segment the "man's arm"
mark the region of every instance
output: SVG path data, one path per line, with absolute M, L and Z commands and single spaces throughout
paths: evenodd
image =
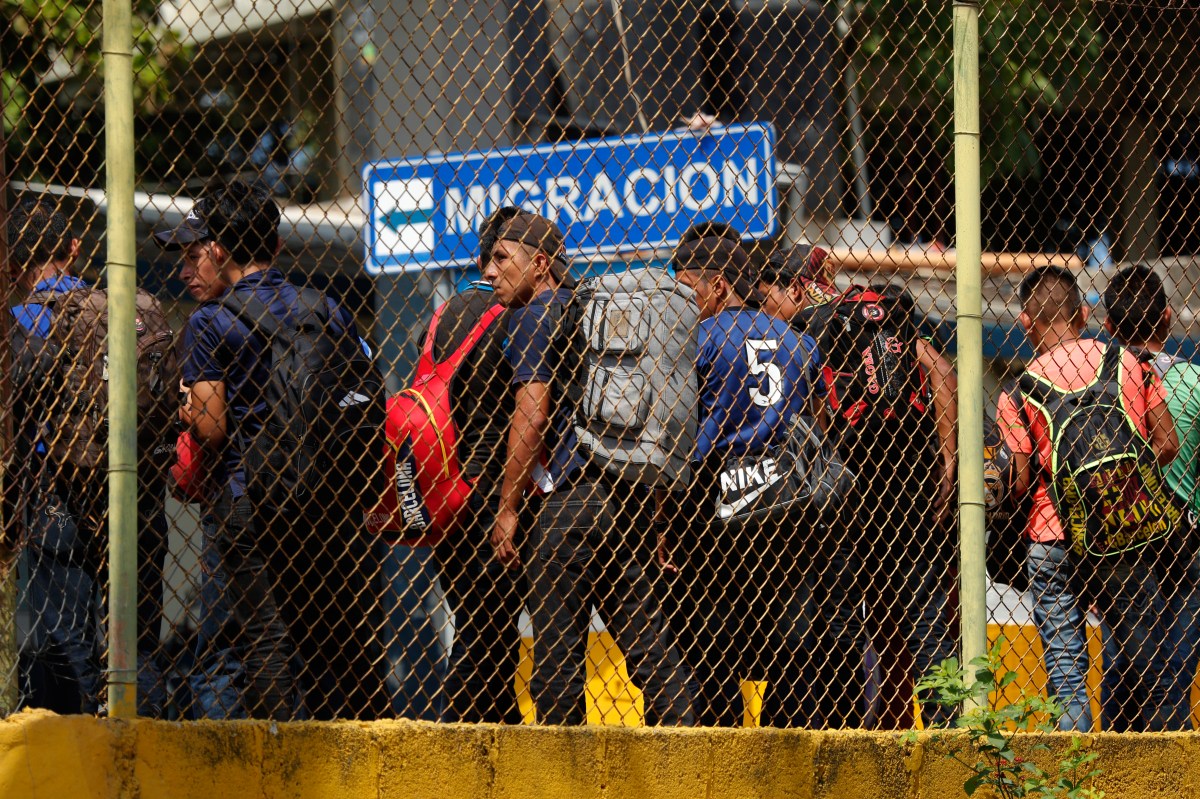
M 1002 391 L 998 402 L 997 417 L 1001 428 L 1003 439 L 1011 454 L 1010 476 L 1011 480 L 1008 490 L 1015 497 L 1023 496 L 1032 489 L 1035 477 L 1032 468 L 1033 441 L 1031 431 L 1026 427 L 1024 415 L 1008 392 Z
M 919 363 L 929 377 L 931 387 L 936 428 L 939 439 L 940 459 L 940 485 L 935 512 L 938 521 L 945 519 L 949 513 L 955 486 L 957 465 L 957 425 L 958 421 L 957 378 L 952 365 L 928 342 L 918 338 L 916 349 Z
M 550 423 L 550 387 L 548 383 L 532 381 L 519 385 L 515 392 L 515 405 L 509 429 L 507 452 L 496 522 L 491 541 L 497 557 L 506 568 L 517 568 L 522 564 L 514 544 L 522 502 L 531 482 L 533 471 L 544 450 L 546 432 Z
M 1148 407 L 1146 418 L 1146 422 L 1150 440 L 1150 444 L 1160 466 L 1166 466 L 1172 462 L 1179 453 L 1180 443 L 1175 428 L 1174 421 L 1165 402 Z
M 226 393 L 224 381 L 198 381 L 191 386 L 186 402 L 181 406 L 180 420 L 188 427 L 199 442 L 211 449 L 219 448 L 226 441 L 227 433 Z

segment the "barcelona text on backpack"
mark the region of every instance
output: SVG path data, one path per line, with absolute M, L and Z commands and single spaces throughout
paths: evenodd
M 1019 390 L 1047 421 L 1052 447 L 1050 495 L 1075 555 L 1091 557 L 1108 557 L 1135 550 L 1169 536 L 1183 518 L 1183 509 L 1173 500 L 1149 443 L 1139 432 L 1123 406 L 1121 390 L 1124 380 L 1121 346 L 1110 344 L 1106 349 L 1096 378 L 1082 389 L 1066 392 L 1044 379 L 1027 372 L 1018 381 Z
M 473 483 L 462 471 L 457 454 L 458 433 L 453 420 L 451 384 L 462 363 L 504 311 L 503 305 L 495 305 L 488 309 L 453 353 L 440 363 L 433 360 L 433 346 L 438 325 L 446 306 L 442 305 L 434 313 L 417 367 L 413 386 L 392 397 L 387 403 L 385 473 L 390 481 L 382 500 L 367 516 L 368 531 L 393 542 L 414 546 L 435 544 L 455 531 L 474 487 Z
M 106 341 L 109 324 L 108 296 L 104 290 L 85 287 L 63 292 L 42 291 L 31 294 L 26 303 L 44 305 L 50 313 L 49 341 L 52 345 L 60 382 L 54 402 L 49 403 L 50 421 L 45 443 L 51 457 L 58 463 L 73 466 L 76 474 L 100 490 L 105 483 L 108 431 L 108 361 Z M 180 376 L 172 331 L 157 299 L 140 288 L 136 294 L 137 398 L 139 477 L 143 485 L 164 485 L 175 457 L 176 421 L 179 404 L 178 388 Z
M 334 324 L 331 304 L 321 292 L 305 288 L 298 292 L 297 304 L 285 319 L 277 318 L 263 302 L 247 292 L 228 292 L 220 304 L 268 341 L 269 377 L 263 395 L 267 412 L 260 431 L 252 437 L 239 430 L 249 494 L 257 504 L 312 515 L 365 513 L 377 503 L 387 484 L 378 460 L 383 449 L 384 387 L 381 374 L 356 337 Z

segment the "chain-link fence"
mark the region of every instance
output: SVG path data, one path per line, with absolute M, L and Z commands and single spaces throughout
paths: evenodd
M 106 631 L 137 623 L 138 712 L 163 718 L 420 718 L 456 721 L 906 728 L 945 717 L 914 705 L 913 681 L 958 652 L 958 474 L 951 5 L 787 0 L 388 3 L 381 0 L 174 1 L 134 3 L 134 161 L 137 181 L 138 601 L 115 617 L 108 607 L 106 307 L 103 245 L 107 220 L 99 2 L 8 2 L 0 38 L 12 352 L 5 355 L 4 545 L 15 554 L 0 615 L 0 682 L 19 691 L 19 705 L 90 714 L 106 710 Z M 1159 356 L 1194 359 L 1200 176 L 1196 10 L 1191 3 L 985 2 L 980 13 L 984 373 L 991 432 L 984 448 L 989 508 L 988 631 L 1020 678 L 1007 690 L 1050 690 L 1066 708 L 1061 725 L 1115 729 L 1191 728 L 1200 618 L 1200 570 L 1188 512 L 1197 502 L 1196 367 Z

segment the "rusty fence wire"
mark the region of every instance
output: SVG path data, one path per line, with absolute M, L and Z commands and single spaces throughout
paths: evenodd
M 138 713 L 166 719 L 415 718 L 474 722 L 905 728 L 948 719 L 934 704 L 915 705 L 913 682 L 959 651 L 951 4 L 877 0 L 496 0 L 418 4 L 372 0 L 138 0 L 133 4 L 138 242 Z M 1064 729 L 1192 729 L 1200 638 L 1200 568 L 1195 537 L 1200 403 L 1194 312 L 1200 272 L 1200 64 L 1194 3 L 983 1 L 980 20 L 983 282 L 989 544 L 988 632 L 1018 676 L 1009 693 L 1047 691 L 1062 703 Z M 5 366 L 4 597 L 0 607 L 0 681 L 23 707 L 106 713 L 107 461 L 104 132 L 99 2 L 7 0 L 0 29 L 6 281 L 13 345 Z

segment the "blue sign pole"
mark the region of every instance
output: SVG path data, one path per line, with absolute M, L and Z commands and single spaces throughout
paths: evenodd
M 773 129 L 770 123 L 719 127 L 707 133 L 684 131 L 369 163 L 362 172 L 368 224 L 366 235 L 366 267 L 373 275 L 472 265 L 478 253 L 478 230 L 484 219 L 499 206 L 512 205 L 552 218 L 564 230 L 569 257 L 584 258 L 675 246 L 687 227 L 701 220 L 731 223 L 751 239 L 775 236 L 778 226 Z

